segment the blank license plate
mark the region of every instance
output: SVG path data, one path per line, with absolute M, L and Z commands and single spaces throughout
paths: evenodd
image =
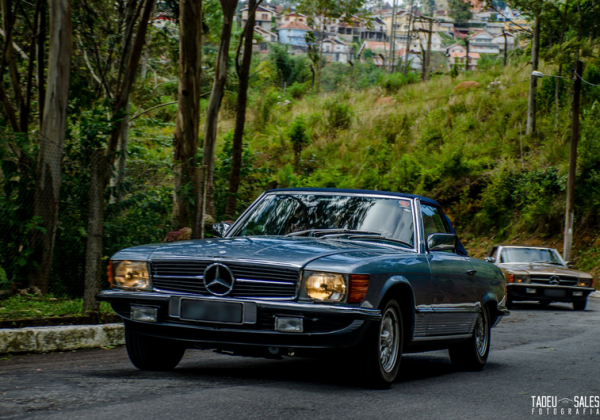
M 202 300 L 186 299 L 181 299 L 180 306 L 180 318 L 186 320 L 222 323 L 243 324 L 243 303 L 225 302 L 214 302 Z
M 550 297 L 564 297 L 566 293 L 565 292 L 564 290 L 546 289 L 544 295 Z

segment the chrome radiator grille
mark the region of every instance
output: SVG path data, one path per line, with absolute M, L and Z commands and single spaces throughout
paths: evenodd
M 533 274 L 531 277 L 531 283 L 548 284 L 552 284 L 551 281 L 554 278 L 559 281 L 557 285 L 566 286 L 576 286 L 578 281 L 578 277 L 572 276 L 563 276 L 549 275 Z
M 300 273 L 298 268 L 282 266 L 265 265 L 240 262 L 219 261 L 219 263 L 226 265 L 232 272 L 236 280 L 233 288 L 227 297 L 244 297 L 282 299 L 290 299 L 295 297 Z M 210 295 L 204 284 L 203 277 L 205 269 L 215 261 L 204 260 L 200 261 L 174 261 L 160 260 L 151 262 L 151 271 L 153 287 L 160 290 L 189 293 L 204 295 Z

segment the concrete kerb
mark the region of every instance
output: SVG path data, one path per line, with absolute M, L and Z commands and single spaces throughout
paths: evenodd
M 92 325 L 61 326 L 6 329 L 0 329 L 0 354 L 13 353 L 44 353 L 58 351 L 65 351 L 86 348 L 94 348 L 121 345 L 125 343 L 123 324 L 115 323 L 114 324 Z
M 594 291 L 596 292 L 592 292 L 588 297 L 600 299 L 600 291 Z

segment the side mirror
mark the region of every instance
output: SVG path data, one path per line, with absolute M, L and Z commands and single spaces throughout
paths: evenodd
M 218 237 L 224 237 L 227 231 L 230 228 L 231 224 L 229 223 L 221 222 L 213 225 L 212 232 L 213 236 Z
M 573 261 L 566 261 L 565 263 L 568 268 L 572 268 L 575 265 Z
M 447 233 L 434 233 L 427 236 L 427 247 L 428 251 L 432 252 L 439 251 L 445 251 L 449 250 L 456 251 L 457 245 L 457 237 L 455 234 Z
M 496 262 L 495 258 L 493 257 L 486 257 L 483 259 L 487 262 L 492 263 L 492 264 Z

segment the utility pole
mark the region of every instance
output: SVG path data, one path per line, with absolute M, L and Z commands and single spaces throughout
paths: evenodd
M 527 135 L 535 135 L 536 118 L 536 100 L 535 96 L 537 84 L 537 77 L 531 76 L 530 77 L 527 119 L 526 132 Z M 532 42 L 531 62 L 532 66 L 531 71 L 538 71 L 539 57 L 540 31 L 540 22 L 541 20 L 539 12 L 534 19 L 534 28 Z
M 426 33 L 428 37 L 427 42 L 427 46 L 426 51 L 423 55 L 423 71 L 422 80 L 425 81 L 429 80 L 429 74 L 430 60 L 432 39 L 433 27 L 434 20 L 435 19 L 423 16 L 420 19 L 420 23 L 423 23 L 422 20 L 428 21 L 429 25 L 428 29 L 424 29 L 420 28 L 416 30 L 419 32 Z
M 390 56 L 389 71 L 391 74 L 394 70 L 395 57 L 394 53 L 395 47 L 396 23 L 397 5 L 397 0 L 393 0 L 392 17 L 391 23 L 392 25 L 391 29 L 390 50 Z
M 465 67 L 465 74 L 468 70 L 469 64 L 469 49 L 470 51 L 469 44 L 468 34 L 465 38 L 466 48 Z
M 404 63 L 404 75 L 406 76 L 408 71 L 409 59 L 409 54 L 412 34 L 411 25 L 414 25 L 413 13 L 414 5 L 414 0 L 411 0 L 409 13 L 408 20 L 408 26 L 406 47 Z
M 579 59 L 576 63 L 573 87 L 572 116 L 569 164 L 565 221 L 563 256 L 566 261 L 571 260 L 575 202 L 576 169 L 577 161 L 577 148 L 579 139 L 580 115 L 581 81 L 580 75 L 583 73 L 583 63 Z
M 503 30 L 504 42 L 504 59 L 503 66 L 506 67 L 507 65 L 507 52 L 508 54 L 507 48 L 508 50 L 507 43 L 507 35 L 506 31 Z

